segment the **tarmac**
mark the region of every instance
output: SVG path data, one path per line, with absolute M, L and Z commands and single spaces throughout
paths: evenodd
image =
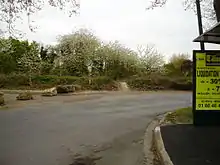
M 219 165 L 220 163 L 220 142 L 219 144 L 220 136 L 220 127 L 196 127 L 192 125 L 188 124 L 183 124 L 181 125 L 171 125 L 161 126 L 161 133 L 163 140 L 165 148 L 170 158 L 174 165 Z
M 57 96 L 52 98 L 36 96 L 34 100 L 28 101 L 23 101 L 19 102 L 15 100 L 15 95 L 9 94 L 5 94 L 7 108 L 0 110 L 0 165 L 66 165 L 75 164 L 75 155 L 81 154 L 86 156 L 92 154 L 100 158 L 96 161 L 97 165 L 141 165 L 143 157 L 143 138 L 146 128 L 153 119 L 159 114 L 163 113 L 190 105 L 191 96 L 191 92 L 164 92 L 122 93 L 115 92 L 111 94 L 104 94 L 73 96 Z M 145 143 L 145 147 L 151 147 L 147 145 L 151 145 Z

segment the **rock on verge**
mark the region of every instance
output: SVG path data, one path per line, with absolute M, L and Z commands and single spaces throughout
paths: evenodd
M 31 93 L 29 92 L 22 92 L 24 93 L 20 93 L 16 98 L 18 100 L 33 100 L 33 97 Z
M 58 85 L 56 89 L 57 89 L 57 93 L 69 93 L 77 91 L 76 90 L 76 89 L 75 85 Z
M 56 96 L 57 95 L 57 91 L 56 87 L 52 87 L 54 88 L 47 89 L 43 91 L 42 96 L 50 96 L 48 97 Z

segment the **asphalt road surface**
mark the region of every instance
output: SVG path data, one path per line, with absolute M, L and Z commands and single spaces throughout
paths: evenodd
M 183 92 L 152 92 L 148 93 L 129 93 L 125 94 L 121 93 L 109 94 L 102 94 L 94 96 L 94 99 L 87 99 L 75 101 L 69 101 L 63 102 L 61 97 L 53 101 L 36 103 L 25 105 L 15 108 L 0 111 L 0 165 L 70 165 L 74 160 L 74 155 L 78 153 L 82 154 L 89 153 L 98 154 L 101 159 L 96 163 L 99 165 L 134 165 L 141 162 L 142 138 L 147 125 L 153 118 L 162 113 L 179 108 L 186 107 L 191 105 L 191 93 Z

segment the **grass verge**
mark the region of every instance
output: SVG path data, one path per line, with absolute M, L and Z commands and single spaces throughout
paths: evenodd
M 192 107 L 189 107 L 185 108 L 179 109 L 166 115 L 165 118 L 165 122 L 169 122 L 173 124 L 177 124 L 182 123 L 191 124 L 193 121 Z

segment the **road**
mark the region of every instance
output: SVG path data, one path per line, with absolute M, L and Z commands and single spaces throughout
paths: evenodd
M 141 158 L 142 142 L 142 138 L 147 125 L 157 115 L 164 112 L 191 105 L 191 93 L 183 92 L 152 92 L 148 93 L 133 93 L 125 94 L 121 93 L 109 94 L 101 94 L 93 99 L 89 99 L 74 101 L 69 101 L 63 102 L 62 97 L 54 101 L 35 103 L 11 109 L 0 111 L 0 165 L 69 165 L 73 160 L 76 153 L 86 154 L 92 152 L 98 154 L 103 158 L 96 163 L 99 165 L 124 165 L 122 164 L 131 165 L 138 164 Z

